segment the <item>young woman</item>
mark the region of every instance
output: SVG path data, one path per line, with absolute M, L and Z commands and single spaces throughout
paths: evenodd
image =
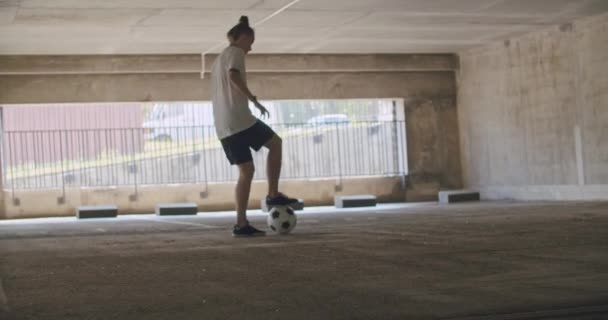
M 212 68 L 212 94 L 215 128 L 229 162 L 233 165 L 237 165 L 239 170 L 239 177 L 235 191 L 237 218 L 237 222 L 233 229 L 233 236 L 248 236 L 265 235 L 265 232 L 259 230 L 250 225 L 247 219 L 246 213 L 254 171 L 254 166 L 250 148 L 258 151 L 263 146 L 269 149 L 267 162 L 268 194 L 266 201 L 268 205 L 287 205 L 295 203 L 297 199 L 290 198 L 278 191 L 278 187 L 282 160 L 282 140 L 272 129 L 253 115 L 248 106 L 248 102 L 252 101 L 263 117 L 269 116 L 268 110 L 259 103 L 256 96 L 252 94 L 247 85 L 245 65 L 245 55 L 250 51 L 255 38 L 254 30 L 250 27 L 247 16 L 242 16 L 238 24 L 231 29 L 227 34 L 230 45 L 219 55 Z

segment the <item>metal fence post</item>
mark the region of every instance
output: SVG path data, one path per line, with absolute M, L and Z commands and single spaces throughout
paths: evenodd
M 338 183 L 335 187 L 335 191 L 342 191 L 343 187 L 342 180 L 342 165 L 341 146 L 339 125 L 340 124 L 334 124 L 336 128 L 337 138 L 337 146 L 338 166 Z

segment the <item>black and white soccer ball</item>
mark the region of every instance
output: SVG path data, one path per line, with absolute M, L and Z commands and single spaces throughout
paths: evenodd
M 297 218 L 295 213 L 293 209 L 288 206 L 275 206 L 269 211 L 269 215 L 267 221 L 268 226 L 271 230 L 280 234 L 286 234 L 292 231 L 295 227 L 297 222 Z

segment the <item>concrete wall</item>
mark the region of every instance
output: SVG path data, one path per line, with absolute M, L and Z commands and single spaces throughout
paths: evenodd
M 395 200 L 435 200 L 440 188 L 457 188 L 461 186 L 460 160 L 456 111 L 456 90 L 455 71 L 459 67 L 455 55 L 310 55 L 250 55 L 248 59 L 249 74 L 248 81 L 253 92 L 262 99 L 404 98 L 407 126 L 409 179 L 407 192 L 388 186 L 399 196 L 390 196 Z M 210 100 L 208 72 L 201 80 L 201 57 L 194 55 L 172 56 L 0 56 L 0 104 L 80 102 Z M 6 210 L 12 217 L 40 211 L 9 208 L 12 202 L 7 199 Z M 325 200 L 333 197 L 317 197 L 309 200 L 319 204 L 331 204 Z M 76 196 L 84 204 L 94 204 L 98 201 Z M 214 56 L 206 56 L 205 64 L 208 71 Z M 225 209 L 232 207 L 232 203 L 225 202 Z M 301 190 L 294 190 L 293 195 L 301 195 Z M 126 192 L 120 198 L 129 198 Z M 68 212 L 58 208 L 55 212 Z M 361 190 L 370 192 L 368 187 Z
M 74 209 L 81 205 L 93 205 L 112 204 L 119 205 L 119 214 L 134 213 L 153 213 L 156 203 L 179 202 L 194 202 L 198 204 L 199 211 L 211 211 L 234 210 L 234 183 L 223 183 L 224 184 L 195 185 L 183 184 L 179 185 L 151 186 L 140 186 L 137 191 L 132 187 L 102 188 L 67 188 L 64 195 L 62 190 L 17 191 L 13 196 L 9 191 L 5 193 L 5 202 L 4 212 L 0 217 L 7 219 L 37 217 L 68 216 L 74 215 Z M 397 177 L 387 178 L 350 178 L 342 181 L 342 191 L 336 192 L 335 188 L 337 180 L 331 179 L 308 181 L 293 180 L 281 182 L 281 189 L 287 193 L 305 199 L 305 204 L 309 206 L 333 204 L 334 195 L 343 194 L 376 194 L 380 202 L 394 202 L 403 201 L 404 193 L 401 179 Z M 260 208 L 260 201 L 267 195 L 267 184 L 263 182 L 253 182 L 249 208 Z M 64 198 L 63 204 L 59 202 L 59 198 Z
M 468 187 L 480 190 L 484 199 L 515 199 L 532 200 L 543 199 L 566 200 L 589 199 L 608 199 L 608 15 L 604 14 L 519 37 L 500 43 L 462 53 L 460 57 L 461 67 L 458 78 L 458 112 L 464 184 Z

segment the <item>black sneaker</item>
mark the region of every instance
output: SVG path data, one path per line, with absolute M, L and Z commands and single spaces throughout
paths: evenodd
M 238 225 L 234 225 L 232 233 L 234 237 L 258 236 L 265 236 L 266 232 L 257 229 L 248 224 L 247 226 L 243 227 L 238 227 Z
M 280 193 L 275 197 L 266 196 L 266 204 L 269 206 L 274 206 L 279 205 L 284 206 L 293 204 L 298 202 L 298 199 L 292 198 L 290 198 L 285 195 L 281 193 Z

